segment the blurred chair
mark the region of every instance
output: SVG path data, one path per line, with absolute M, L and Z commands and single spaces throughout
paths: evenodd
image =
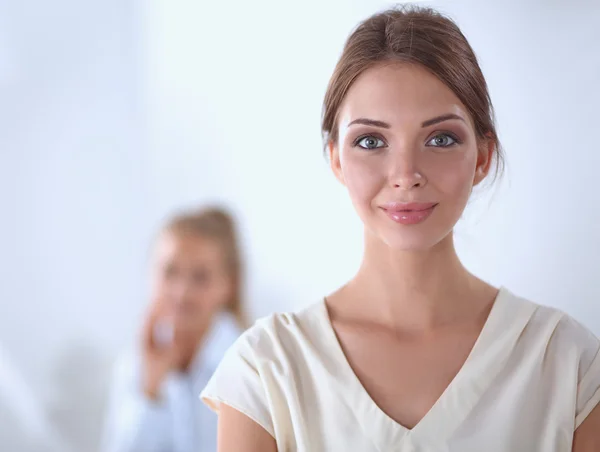
M 50 371 L 49 384 L 50 395 L 46 403 L 46 411 L 53 427 L 70 449 L 79 452 L 95 452 L 99 450 L 106 405 L 109 395 L 109 384 L 112 373 L 112 361 L 103 350 L 82 338 L 73 338 L 68 343 L 53 360 L 53 366 Z
M 0 345 L 0 434 L 2 450 L 20 452 L 70 452 L 72 451 L 53 428 L 41 404 L 25 381 L 5 350 Z

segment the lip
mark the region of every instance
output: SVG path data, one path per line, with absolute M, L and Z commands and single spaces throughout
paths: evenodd
M 438 204 L 436 203 L 419 203 L 415 202 L 407 203 L 394 202 L 390 203 L 387 203 L 381 206 L 381 209 L 387 214 L 390 219 L 399 224 L 410 225 L 418 224 L 424 222 L 431 214 Z
M 435 206 L 438 203 L 428 202 L 430 203 L 412 202 L 391 202 L 380 206 L 385 210 L 393 212 L 419 211 L 425 211 Z

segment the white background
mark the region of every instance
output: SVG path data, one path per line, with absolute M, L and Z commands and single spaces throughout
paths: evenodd
M 55 418 L 65 437 L 81 450 L 93 450 L 109 362 L 135 335 L 146 300 L 146 263 L 152 235 L 172 210 L 205 202 L 223 201 L 232 207 L 240 220 L 248 262 L 248 309 L 254 317 L 311 303 L 349 278 L 358 266 L 362 247 L 362 229 L 343 190 L 330 173 L 323 155 L 319 129 L 322 97 L 345 38 L 360 19 L 391 4 L 377 1 L 330 0 L 314 2 L 186 0 L 152 1 L 98 0 L 0 1 L 0 344 L 33 392 Z M 486 279 L 532 299 L 562 308 L 600 335 L 600 215 L 598 106 L 600 102 L 600 4 L 597 0 L 479 1 L 456 0 L 433 3 L 456 19 L 476 51 L 489 84 L 508 161 L 507 172 L 501 183 L 476 195 L 457 231 L 459 250 L 469 268 Z

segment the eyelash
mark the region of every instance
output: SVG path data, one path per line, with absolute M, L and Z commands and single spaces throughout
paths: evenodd
M 376 135 L 370 134 L 362 135 L 355 139 L 352 145 L 354 147 L 360 147 L 365 150 L 373 150 L 380 149 L 387 146 L 384 139 Z M 454 142 L 446 146 L 430 146 L 432 147 L 445 148 L 449 148 L 458 145 L 462 144 L 462 140 L 455 134 L 451 132 L 439 132 L 426 141 L 429 143 L 434 139 L 441 136 L 446 136 L 453 140 Z M 380 140 L 385 143 L 386 146 L 379 147 L 375 148 L 365 148 L 359 145 L 360 142 L 366 138 L 373 138 L 377 140 Z
M 372 150 L 381 149 L 381 147 L 375 148 L 365 148 L 361 146 L 359 146 L 359 143 L 366 138 L 372 138 L 376 140 L 380 140 L 385 143 L 386 147 L 387 145 L 386 141 L 383 138 L 373 134 L 364 134 L 355 139 L 352 145 L 354 147 L 359 147 L 364 150 Z
M 446 136 L 453 140 L 455 142 L 451 144 L 446 146 L 433 146 L 431 147 L 447 148 L 462 144 L 462 140 L 455 134 L 450 132 L 440 132 L 430 138 L 427 142 L 428 143 L 430 142 L 436 138 L 442 136 Z

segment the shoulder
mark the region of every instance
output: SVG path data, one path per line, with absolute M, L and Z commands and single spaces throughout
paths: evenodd
M 227 313 L 221 313 L 216 318 L 206 339 L 205 344 L 201 352 L 209 366 L 214 367 L 219 363 L 225 353 L 236 341 L 240 335 L 241 331 L 233 317 Z
M 253 349 L 258 356 L 275 358 L 296 349 L 304 343 L 312 343 L 319 338 L 321 332 L 327 321 L 326 307 L 322 301 L 297 311 L 277 313 L 258 319 L 240 338 L 239 342 Z
M 578 321 L 568 315 L 563 313 L 561 320 L 558 324 L 551 343 L 556 355 L 561 357 L 565 360 L 572 356 L 577 363 L 577 379 L 581 391 L 582 384 L 591 378 L 596 380 L 600 384 L 600 341 L 596 335 Z
M 532 313 L 525 329 L 523 339 L 541 346 L 545 354 L 550 352 L 555 356 L 560 356 L 562 360 L 573 359 L 577 361 L 580 375 L 585 374 L 598 354 L 600 347 L 600 339 L 584 325 L 563 311 L 553 307 L 533 302 L 508 292 L 508 295 L 514 306 L 529 306 Z
M 326 309 L 324 303 L 320 302 L 298 311 L 292 312 L 275 313 L 258 319 L 251 327 L 244 331 L 227 351 L 220 364 L 221 370 L 228 369 L 235 374 L 234 368 L 243 369 L 261 377 L 286 374 L 289 369 L 296 366 L 302 362 L 324 358 L 317 355 L 316 350 L 328 349 L 319 345 L 326 340 L 322 333 L 327 321 Z
M 538 326 L 547 325 L 552 327 L 552 334 L 549 340 L 550 344 L 571 350 L 579 355 L 582 364 L 590 364 L 598 352 L 600 345 L 600 339 L 584 325 L 562 310 L 549 306 L 537 304 L 537 308 L 532 320 L 533 326 Z
M 554 340 L 561 342 L 577 351 L 580 355 L 581 369 L 584 373 L 600 350 L 600 339 L 586 327 L 572 317 L 565 313 L 562 313 L 561 319 L 557 326 Z
M 297 376 L 297 368 L 304 368 L 300 362 L 309 360 L 319 336 L 319 329 L 323 321 L 324 303 L 319 303 L 297 312 L 277 313 L 259 319 L 236 340 L 226 353 L 214 374 L 202 392 L 201 398 L 208 406 L 217 411 L 222 403 L 234 408 L 254 420 L 274 437 L 275 427 L 273 419 L 274 411 L 280 410 L 288 403 L 283 395 Z
M 562 380 L 571 386 L 564 386 L 565 390 L 570 387 L 574 395 L 573 404 L 575 411 L 575 428 L 579 427 L 600 401 L 600 341 L 596 335 L 574 318 L 559 310 L 548 307 L 539 307 L 538 312 L 538 321 L 548 323 L 550 318 L 558 318 L 547 346 L 544 351 L 543 362 L 546 368 L 554 368 Z

